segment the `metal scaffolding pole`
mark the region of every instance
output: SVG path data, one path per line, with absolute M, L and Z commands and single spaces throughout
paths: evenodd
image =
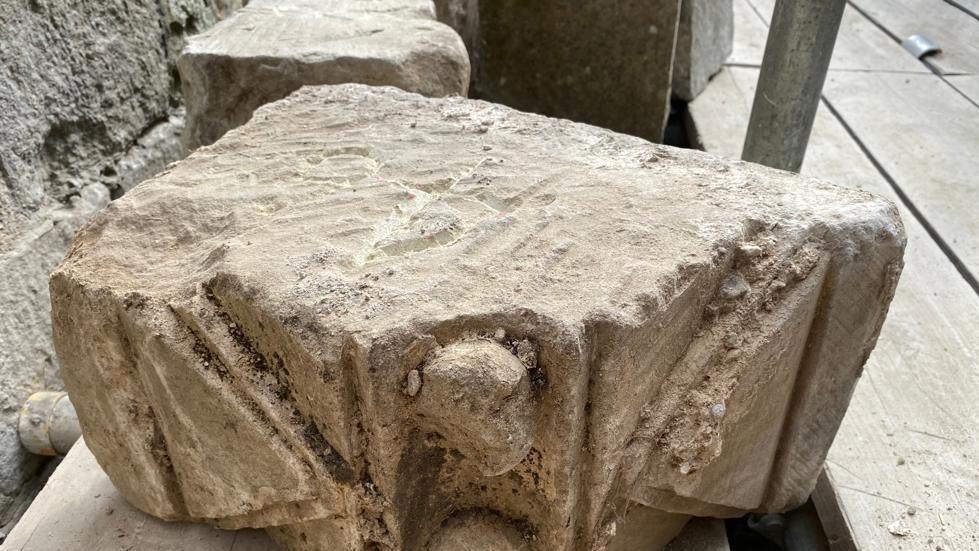
M 796 172 L 801 168 L 841 20 L 846 0 L 777 0 L 772 20 L 756 91 L 742 157 L 745 160 Z

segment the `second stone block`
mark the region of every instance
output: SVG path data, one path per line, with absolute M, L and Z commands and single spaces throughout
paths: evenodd
M 469 60 L 462 41 L 451 28 L 436 21 L 431 0 L 255 0 L 222 23 L 190 40 L 178 61 L 184 97 L 187 103 L 187 123 L 185 143 L 189 149 L 211 144 L 229 130 L 247 122 L 256 108 L 286 96 L 304 85 L 354 83 L 379 86 L 388 85 L 433 97 L 467 94 L 470 72 Z

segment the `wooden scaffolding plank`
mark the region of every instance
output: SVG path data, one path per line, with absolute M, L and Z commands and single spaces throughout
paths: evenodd
M 925 230 L 905 208 L 901 209 L 909 240 L 904 271 L 888 317 L 827 460 L 826 473 L 836 485 L 822 484 L 817 489 L 831 488 L 836 495 L 816 495 L 821 516 L 837 518 L 833 530 L 849 525 L 854 546 L 859 550 L 924 549 L 974 549 L 979 547 L 979 440 L 975 436 L 979 418 L 979 298 Z M 689 107 L 691 115 L 707 150 L 728 156 L 739 156 L 758 70 L 728 66 Z M 818 112 L 803 173 L 898 199 L 890 186 L 830 111 L 822 106 Z M 825 511 L 827 504 L 839 504 L 839 511 Z M 918 156 L 919 161 L 928 165 L 935 160 Z
M 975 18 L 979 18 L 979 0 L 945 0 L 949 3 L 954 5 Z
M 830 65 L 830 71 L 866 71 L 905 72 L 927 74 L 932 73 L 929 69 L 850 5 L 846 5 Z M 767 28 L 774 10 L 775 0 L 743 0 L 748 3 L 755 15 L 763 20 L 762 32 L 767 36 Z M 752 23 L 745 34 L 758 32 L 758 27 Z
M 854 5 L 883 27 L 898 40 L 902 40 L 913 34 L 923 34 L 941 47 L 942 53 L 928 58 L 929 62 L 944 74 L 979 74 L 979 20 L 962 10 L 942 0 L 848 0 Z
M 226 531 L 199 524 L 169 523 L 146 515 L 128 504 L 113 486 L 81 439 L 70 451 L 31 506 L 0 547 L 4 551 L 187 551 L 269 551 L 279 548 L 263 532 L 254 530 Z
M 973 277 L 979 276 L 979 217 L 975 208 L 979 203 L 979 122 L 979 109 L 949 85 L 933 75 L 908 75 L 881 73 L 834 73 L 829 75 L 824 86 L 824 95 L 866 148 L 900 188 Z
M 761 65 L 766 44 L 767 32 L 767 27 L 753 6 L 746 0 L 733 0 L 734 27 L 733 50 L 727 61 L 728 64 L 737 65 L 748 65 L 757 67 Z
M 755 68 L 733 67 L 725 67 L 712 79 L 706 89 L 688 105 L 689 112 L 694 124 L 697 139 L 704 151 L 731 158 L 740 158 L 747 129 L 748 118 L 753 99 L 754 89 L 759 71 Z
M 948 83 L 965 96 L 973 103 L 979 105 L 979 74 L 975 75 L 954 75 L 945 77 Z

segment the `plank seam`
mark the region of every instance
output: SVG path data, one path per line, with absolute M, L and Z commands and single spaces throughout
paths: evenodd
M 769 23 L 768 21 L 751 0 L 747 0 L 747 4 L 751 9 L 766 28 L 770 27 Z M 766 38 L 766 49 L 767 47 L 767 36 Z
M 943 0 L 948 4 L 962 11 L 968 15 L 978 20 L 979 20 L 979 14 L 972 11 L 955 0 Z
M 946 82 L 950 87 L 961 95 L 971 103 L 979 109 L 979 104 L 969 96 L 961 89 L 953 83 L 949 81 L 942 76 L 942 80 Z M 970 75 L 948 75 L 951 76 L 972 76 Z
M 839 122 L 847 133 L 878 172 L 891 187 L 905 206 L 931 237 L 963 278 L 970 286 L 976 294 L 979 294 L 979 282 L 949 245 L 915 205 L 897 182 L 877 159 L 839 112 L 832 104 L 824 94 L 821 101 Z
M 949 87 L 964 98 L 975 107 L 979 109 L 979 104 L 947 80 L 945 75 L 938 67 L 931 63 L 925 58 L 919 58 L 919 61 L 944 82 Z M 848 0 L 847 4 L 851 7 L 898 44 L 902 44 L 902 39 L 884 26 L 884 25 L 858 6 L 854 4 L 852 0 Z
M 926 71 L 917 71 L 890 69 L 873 69 L 851 68 L 831 68 L 827 70 L 831 73 L 863 73 L 886 74 L 926 75 L 930 73 Z M 743 62 L 725 62 L 723 66 L 732 67 L 756 69 L 760 69 L 762 65 Z M 972 76 L 967 74 L 955 73 L 948 76 Z

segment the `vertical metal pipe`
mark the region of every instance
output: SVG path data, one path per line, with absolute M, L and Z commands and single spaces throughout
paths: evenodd
M 742 157 L 745 160 L 796 172 L 801 168 L 823 86 L 845 6 L 846 0 L 777 0 L 757 86 Z

